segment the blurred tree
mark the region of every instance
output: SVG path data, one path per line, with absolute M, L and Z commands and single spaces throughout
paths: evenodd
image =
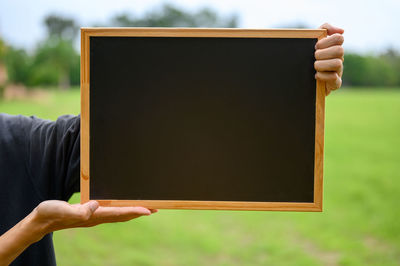
M 18 83 L 27 84 L 31 70 L 31 60 L 30 56 L 26 52 L 26 51 L 22 49 L 18 49 L 11 47 L 9 47 L 4 57 L 4 61 L 7 69 L 9 82 L 14 83 Z
M 79 55 L 73 47 L 73 42 L 77 35 L 79 28 L 76 23 L 72 18 L 64 17 L 55 14 L 51 14 L 45 17 L 44 22 L 48 35 L 45 41 L 39 44 L 34 56 L 32 72 L 28 82 L 29 86 L 48 85 L 57 85 L 63 89 L 68 89 L 71 85 L 71 79 L 73 82 L 73 86 L 79 84 Z
M 25 84 L 27 86 L 58 86 L 65 89 L 72 85 L 79 85 L 80 79 L 80 57 L 73 45 L 79 29 L 76 22 L 71 18 L 51 14 L 43 19 L 48 35 L 31 54 L 21 49 L 17 49 L 7 45 L 0 39 L 0 66 L 5 64 L 8 75 L 8 82 Z M 106 26 L 158 27 L 238 27 L 238 18 L 235 14 L 223 17 L 218 14 L 212 9 L 206 8 L 191 12 L 166 3 L 159 8 L 148 12 L 141 16 L 136 17 L 128 13 L 122 13 L 113 17 Z M 345 85 L 354 86 L 393 86 L 400 87 L 400 53 L 391 48 L 381 54 L 362 55 L 355 53 L 346 53 L 345 57 L 343 81 Z M 283 27 L 308 28 L 304 23 L 295 23 Z
M 49 38 L 53 38 L 73 41 L 77 36 L 77 34 L 79 30 L 79 28 L 76 23 L 72 18 L 63 17 L 55 14 L 51 14 L 47 16 L 46 16 L 44 20 L 44 23 L 46 27 Z
M 76 63 L 79 67 L 79 56 L 75 50 L 71 41 L 60 39 L 48 39 L 40 44 L 37 49 L 33 60 L 32 71 L 30 78 L 28 81 L 28 85 L 32 86 L 45 85 L 57 85 L 63 89 L 68 89 L 71 84 L 71 71 L 76 67 Z
M 161 8 L 147 13 L 141 17 L 136 17 L 128 13 L 118 14 L 111 19 L 111 25 L 119 27 L 231 27 L 237 27 L 238 23 L 238 15 L 231 15 L 225 18 L 218 15 L 214 10 L 207 8 L 203 8 L 196 12 L 191 12 L 182 9 L 170 4 L 164 4 Z
M 349 86 L 355 86 L 353 85 L 364 86 L 365 84 L 364 79 L 364 75 L 367 71 L 367 62 L 366 58 L 360 55 L 353 53 L 349 53 L 345 55 L 344 65 L 343 80 L 343 84 Z
M 387 61 L 390 65 L 390 66 L 393 70 L 395 77 L 395 82 L 397 86 L 400 86 L 400 55 L 399 51 L 395 50 L 395 49 L 391 47 L 387 49 L 386 52 L 381 55 L 385 61 Z
M 354 53 L 349 53 L 345 54 L 343 84 L 350 86 L 400 86 L 400 57 L 397 52 L 388 50 L 388 51 L 380 55 L 362 55 Z
M 387 59 L 382 56 L 372 56 L 370 55 L 366 57 L 367 63 L 367 71 L 364 75 L 366 86 L 385 86 L 390 87 L 396 85 L 396 74 L 391 64 Z
M 3 62 L 6 52 L 7 47 L 5 42 L 0 38 L 0 62 Z
M 5 43 L 0 37 L 0 100 L 3 96 L 4 88 L 8 79 L 8 75 L 4 62 L 4 60 L 7 48 Z

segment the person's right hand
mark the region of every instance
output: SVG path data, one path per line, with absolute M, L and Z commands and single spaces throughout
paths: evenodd
M 126 221 L 156 212 L 158 210 L 151 210 L 141 207 L 99 207 L 99 203 L 95 201 L 90 201 L 84 204 L 76 204 L 72 205 L 64 201 L 53 200 L 49 200 L 41 203 L 27 216 L 17 224 L 0 236 L 0 266 L 8 265 L 31 244 L 37 242 L 47 234 L 54 231 L 68 228 L 81 227 L 89 227 L 104 223 L 122 222 Z
M 142 216 L 147 216 L 157 211 L 158 210 L 151 210 L 141 207 L 100 207 L 97 201 L 90 201 L 84 204 L 74 204 L 72 205 L 64 201 L 52 200 L 41 202 L 32 212 L 32 223 L 36 224 L 37 228 L 41 228 L 42 237 L 46 234 L 55 231 L 68 228 L 81 227 L 89 227 L 104 223 L 124 222 Z

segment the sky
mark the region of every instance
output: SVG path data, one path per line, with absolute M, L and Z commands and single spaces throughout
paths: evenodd
M 195 11 L 203 6 L 212 8 L 222 15 L 229 15 L 235 12 L 239 17 L 239 27 L 244 28 L 277 28 L 283 25 L 292 25 L 298 23 L 302 23 L 314 28 L 326 22 L 345 28 L 345 42 L 344 46 L 347 51 L 366 53 L 373 52 L 380 52 L 390 47 L 400 50 L 400 0 L 338 0 L 334 1 L 324 0 L 278 0 L 272 1 L 250 0 L 150 0 L 98 0 L 94 1 L 80 0 L 37 0 L 33 1 L 11 0 L 0 0 L 0 36 L 12 45 L 28 49 L 33 49 L 36 43 L 45 37 L 45 29 L 42 21 L 47 14 L 52 13 L 74 17 L 82 27 L 92 26 L 95 22 L 105 22 L 116 13 L 129 12 L 139 16 L 147 11 L 160 6 L 164 3 L 174 4 L 190 11 Z

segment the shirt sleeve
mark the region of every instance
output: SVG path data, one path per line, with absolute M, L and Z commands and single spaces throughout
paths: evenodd
M 55 121 L 42 120 L 35 117 L 21 117 L 27 125 L 25 129 L 27 160 L 27 168 L 32 181 L 43 200 L 54 199 L 67 201 L 71 197 L 73 193 L 79 191 L 80 163 L 80 116 L 74 116 L 66 115 L 60 117 Z

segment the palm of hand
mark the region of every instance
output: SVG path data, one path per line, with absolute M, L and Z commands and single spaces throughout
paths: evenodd
M 50 232 L 63 229 L 77 227 L 88 227 L 97 225 L 102 223 L 121 222 L 127 221 L 145 215 L 149 215 L 157 210 L 151 210 L 141 207 L 99 207 L 99 204 L 95 201 L 91 201 L 84 204 L 73 204 L 73 205 L 63 201 L 53 200 L 41 202 L 35 210 L 37 221 L 46 228 L 46 231 Z

